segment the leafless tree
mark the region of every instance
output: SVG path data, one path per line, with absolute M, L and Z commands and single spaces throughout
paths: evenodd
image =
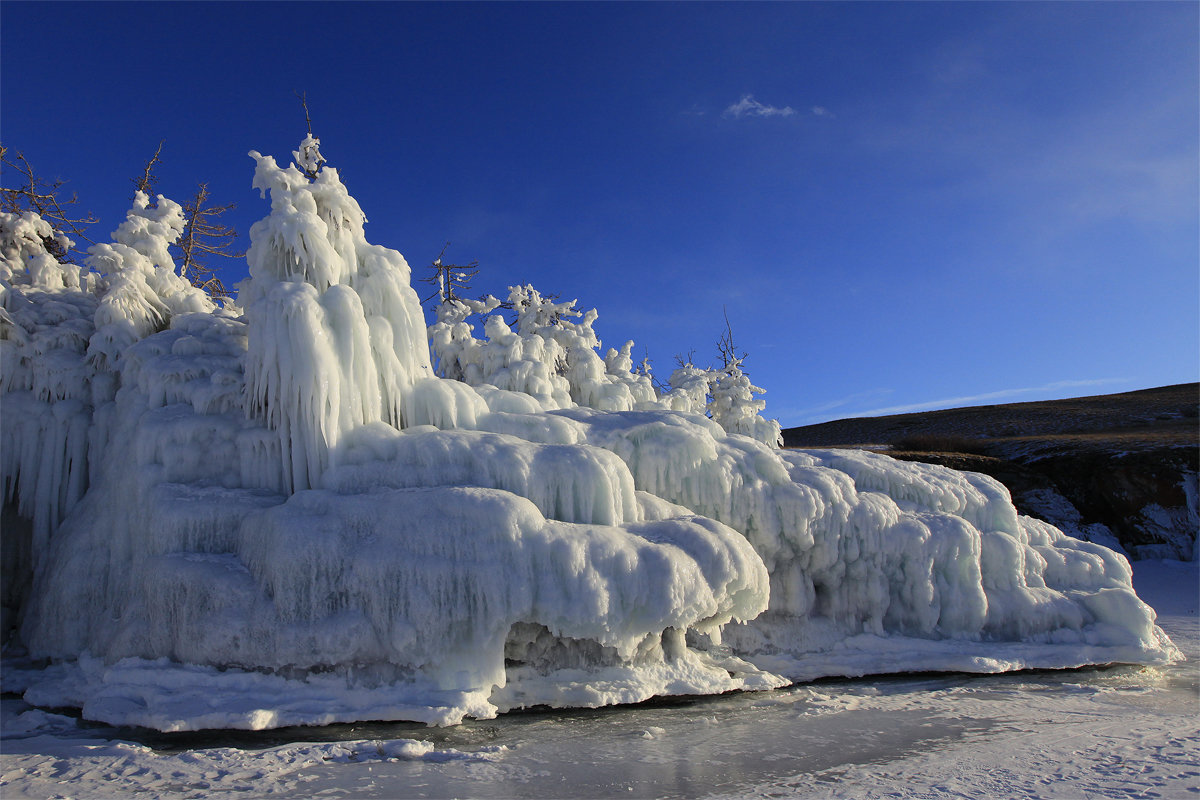
M 456 265 L 443 262 L 443 255 L 451 242 L 447 242 L 440 254 L 428 268 L 434 270 L 434 274 L 420 280 L 424 282 L 437 286 L 437 290 L 421 301 L 426 302 L 436 297 L 442 302 L 461 298 L 479 271 L 479 265 L 477 260 L 473 261 L 466 265 Z
M 74 240 L 95 243 L 83 232 L 83 227 L 94 224 L 98 221 L 91 213 L 81 216 L 75 216 L 66 209 L 78 202 L 78 195 L 74 193 L 67 199 L 64 188 L 66 181 L 59 178 L 49 183 L 36 175 L 32 166 L 21 152 L 10 158 L 8 149 L 0 144 L 0 160 L 8 176 L 16 176 L 20 183 L 16 188 L 0 187 L 0 211 L 19 214 L 28 211 L 33 211 L 47 221 L 56 230 Z M 72 254 L 83 255 L 74 248 L 65 248 L 58 240 L 48 239 L 44 242 L 46 248 L 59 262 L 67 263 L 73 260 Z
M 218 256 L 224 258 L 240 258 L 246 256 L 244 251 L 236 252 L 231 250 L 237 237 L 236 230 L 221 223 L 218 217 L 237 206 L 233 203 L 217 206 L 209 205 L 209 191 L 206 183 L 200 183 L 194 196 L 183 204 L 185 226 L 183 234 L 173 247 L 177 250 L 180 274 L 194 285 L 204 289 L 214 297 L 226 297 L 230 294 L 216 274 L 214 268 L 205 263 L 208 256 Z
M 218 256 L 226 258 L 241 258 L 245 252 L 232 252 L 231 248 L 237 236 L 237 231 L 217 221 L 221 215 L 235 207 L 233 203 L 220 206 L 209 205 L 210 194 L 206 183 L 200 183 L 193 198 L 183 204 L 185 226 L 182 236 L 172 247 L 177 256 L 180 275 L 196 286 L 205 290 L 214 297 L 225 297 L 229 294 L 212 267 L 205 263 L 207 256 Z M 164 139 L 146 164 L 142 175 L 131 180 L 137 189 L 153 197 L 157 178 L 153 171 L 161 162 Z

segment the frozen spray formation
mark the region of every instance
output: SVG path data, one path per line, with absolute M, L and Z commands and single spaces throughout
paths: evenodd
M 631 361 L 629 344 L 600 355 L 594 314 L 514 286 L 514 328 L 495 313 L 500 302 L 445 299 L 428 330 L 403 256 L 365 241 L 363 213 L 309 138 L 289 168 L 256 153 L 254 185 L 271 198 L 271 214 L 252 228 L 249 271 L 235 303 L 219 308 L 177 275 L 166 248 L 181 229 L 178 205 L 140 195 L 112 243 L 92 247 L 86 270 L 54 261 L 42 244 L 55 233 L 35 215 L 0 215 L 2 439 L 6 502 L 31 524 L 5 561 L 5 582 L 22 588 L 20 638 L 46 669 L 13 671 L 33 704 L 80 706 L 87 718 L 170 730 L 267 727 L 371 719 L 410 719 L 443 725 L 534 704 L 596 706 L 670 694 L 770 688 L 798 679 L 913 669 L 996 670 L 1112 662 L 1162 663 L 1179 655 L 1132 589 L 1124 558 L 1016 513 L 1003 486 L 988 478 L 861 452 L 781 452 L 777 432 L 736 361 L 717 371 L 683 366 L 662 395 Z M 467 319 L 486 314 L 482 340 Z

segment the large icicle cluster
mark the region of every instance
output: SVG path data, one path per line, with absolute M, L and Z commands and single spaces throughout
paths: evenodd
M 409 268 L 400 253 L 368 244 L 363 236 L 364 214 L 330 167 L 315 173 L 321 159 L 311 136 L 301 147 L 305 169 L 317 175 L 313 181 L 293 165 L 281 169 L 272 157 L 251 153 L 258 163 L 253 186 L 272 196 L 272 214 L 251 228 L 250 279 L 238 296 L 247 313 L 249 348 L 245 359 L 248 414 L 276 433 L 282 468 L 280 486 L 292 491 L 317 486 L 340 437 L 364 424 L 383 421 L 399 428 L 405 419 L 403 404 L 416 381 L 431 377 L 423 316 L 409 281 Z
M 68 248 L 72 242 L 33 213 L 0 215 L 0 351 L 5 423 L 0 438 L 3 454 L 0 462 L 7 499 L 17 499 L 19 512 L 32 520 L 37 541 L 41 544 L 87 488 L 89 432 L 94 408 L 113 398 L 122 353 L 140 339 L 166 327 L 174 315 L 191 312 L 211 313 L 215 308 L 207 296 L 177 275 L 168 248 L 183 231 L 182 207 L 160 195 L 153 207 L 144 193 L 138 192 L 126 219 L 113 234 L 113 242 L 90 247 L 87 272 L 76 265 L 60 263 L 44 249 L 44 241 L 55 237 Z
M 113 243 L 92 248 L 91 274 L 46 263 L 36 243 L 52 233 L 37 219 L 1 217 L 4 476 L 9 497 L 33 524 L 28 563 L 6 564 L 6 577 L 34 576 L 23 602 L 21 636 L 32 657 L 54 661 L 40 670 L 5 669 L 6 687 L 41 705 L 79 705 L 87 718 L 173 730 L 219 727 L 257 728 L 361 719 L 413 719 L 442 725 L 534 704 L 593 706 L 669 694 L 768 688 L 815 676 L 917 669 L 993 670 L 1121 661 L 1158 663 L 1178 655 L 1134 593 L 1123 558 L 1016 513 L 1004 488 L 988 478 L 859 452 L 782 452 L 739 365 L 719 376 L 685 365 L 662 397 L 632 365 L 629 346 L 599 356 L 594 318 L 522 286 L 511 290 L 517 329 L 490 315 L 479 341 L 465 319 L 497 310 L 497 301 L 447 301 L 428 332 L 401 254 L 366 242 L 363 213 L 309 138 L 287 169 L 256 153 L 255 186 L 271 195 L 271 214 L 251 230 L 250 271 L 235 306 L 219 310 L 175 276 L 165 249 L 177 227 L 173 203 L 139 197 Z M 443 374 L 433 376 L 426 333 Z

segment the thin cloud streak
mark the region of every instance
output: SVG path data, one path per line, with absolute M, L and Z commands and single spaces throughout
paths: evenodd
M 753 98 L 753 95 L 746 94 L 736 103 L 731 105 L 724 110 L 723 117 L 738 119 L 745 117 L 755 117 L 790 116 L 796 113 L 791 106 L 780 108 L 763 104 Z
M 786 416 L 791 419 L 797 419 L 796 425 L 806 425 L 830 420 L 830 412 L 848 406 L 874 401 L 878 402 L 894 392 L 891 388 L 878 388 L 856 393 L 815 406 L 800 408 L 795 407 L 784 409 L 779 412 L 781 416 Z
M 968 396 L 955 397 L 917 403 L 875 409 L 862 412 L 856 416 L 869 417 L 890 415 L 985 404 L 998 400 L 1029 394 L 1107 385 L 1129 382 L 1124 378 L 1106 378 L 1102 379 L 1055 382 L 1037 387 L 1032 387 L 1008 389 Z

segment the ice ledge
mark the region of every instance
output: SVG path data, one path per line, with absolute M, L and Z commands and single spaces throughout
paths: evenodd
M 219 729 L 260 730 L 290 726 L 375 721 L 410 721 L 435 726 L 458 725 L 464 718 L 489 719 L 498 714 L 529 707 L 587 708 L 636 703 L 656 697 L 768 690 L 825 677 L 854 677 L 895 672 L 895 664 L 904 663 L 906 672 L 938 671 L 987 674 L 1026 669 L 1071 669 L 1094 665 L 1129 663 L 1157 666 L 1184 660 L 1182 652 L 1162 633 L 1156 647 L 924 639 L 912 637 L 862 634 L 845 638 L 829 649 L 800 655 L 763 653 L 743 657 L 688 648 L 673 659 L 644 665 L 626 664 L 589 669 L 560 669 L 548 672 L 521 666 L 508 669 L 506 686 L 490 690 L 447 690 L 420 676 L 376 685 L 353 672 L 308 675 L 302 678 L 157 660 L 126 658 L 110 666 L 89 655 L 40 670 L 10 660 L 4 664 L 4 692 L 22 692 L 27 703 L 44 708 L 79 707 L 84 719 L 120 726 L 139 726 L 167 732 Z
M 904 672 L 957 672 L 987 674 L 1033 669 L 1055 670 L 1119 664 L 1160 666 L 1185 660 L 1185 656 L 1160 629 L 1156 629 L 1159 639 L 1157 648 L 1134 645 L 1100 645 L 1017 642 L 985 642 L 958 640 L 930 640 L 911 637 L 862 634 L 845 639 L 829 650 L 799 655 L 765 653 L 743 657 L 758 668 L 780 674 L 798 683 L 829 677 L 858 677 L 881 674 L 895 674 L 898 662 L 905 665 Z
M 311 674 L 301 679 L 256 672 L 183 664 L 163 659 L 126 658 L 110 666 L 90 655 L 42 669 L 28 669 L 9 661 L 4 668 L 4 692 L 22 692 L 26 703 L 45 708 L 80 707 L 83 718 L 118 726 L 139 726 L 169 733 L 210 729 L 260 730 L 301 725 L 315 726 L 363 721 L 412 721 L 434 726 L 456 725 L 466 718 L 491 719 L 499 712 L 540 705 L 559 707 L 587 707 L 640 702 L 656 696 L 712 694 L 738 690 L 765 690 L 787 685 L 789 681 L 734 658 L 718 658 L 692 650 L 668 662 L 642 666 L 624 665 L 592 670 L 563 669 L 547 674 L 521 668 L 511 671 L 507 687 L 492 690 L 443 690 L 422 677 L 374 686 L 359 685 L 353 674 Z
M 32 705 L 48 708 L 79 707 L 84 718 L 117 726 L 140 726 L 168 733 L 212 729 L 260 730 L 301 725 L 315 726 L 360 721 L 413 721 L 435 726 L 456 725 L 466 717 L 488 719 L 497 714 L 485 691 L 442 690 L 427 680 L 417 679 L 374 686 L 355 686 L 353 680 L 339 674 L 312 674 L 301 680 L 273 674 L 182 664 L 164 659 L 126 658 L 112 665 L 87 655 L 37 672 L 5 668 L 5 691 L 17 691 L 25 682 L 24 699 Z

